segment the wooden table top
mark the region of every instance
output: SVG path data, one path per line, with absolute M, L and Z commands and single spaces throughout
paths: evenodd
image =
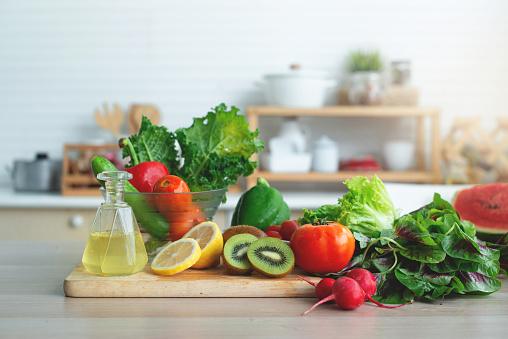
M 368 303 L 353 311 L 345 311 L 332 304 L 322 305 L 304 317 L 299 315 L 315 302 L 315 298 L 72 298 L 64 296 L 63 281 L 80 261 L 86 243 L 79 242 L 0 242 L 0 337 L 5 338 L 35 337 L 39 338 L 60 337 L 103 337 L 230 338 L 340 337 L 363 338 L 396 337 L 419 338 L 484 338 L 505 336 L 508 317 L 508 279 L 503 277 L 501 290 L 489 296 L 455 296 L 434 302 L 419 302 L 397 309 L 384 309 Z

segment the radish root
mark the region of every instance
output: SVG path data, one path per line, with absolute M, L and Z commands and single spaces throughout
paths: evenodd
M 335 300 L 335 298 L 333 294 L 321 300 L 315 304 L 309 309 L 308 310 L 301 314 L 301 316 L 303 316 L 313 310 L 313 309 L 321 304 L 326 303 L 326 302 Z

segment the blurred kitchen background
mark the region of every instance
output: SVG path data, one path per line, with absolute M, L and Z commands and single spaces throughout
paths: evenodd
M 441 137 L 446 137 L 457 118 L 481 117 L 481 126 L 487 131 L 494 130 L 499 119 L 508 115 L 508 2 L 503 0 L 428 0 L 424 1 L 376 0 L 347 1 L 337 0 L 292 1 L 280 0 L 235 1 L 229 0 L 201 1 L 124 0 L 120 1 L 2 0 L 0 6 L 0 143 L 2 147 L 0 184 L 10 185 L 12 165 L 17 160 L 33 160 L 38 152 L 46 153 L 50 159 L 62 160 L 64 144 L 88 144 L 117 143 L 113 134 L 97 125 L 94 112 L 117 104 L 126 115 L 133 104 L 144 104 L 156 106 L 161 116 L 160 123 L 172 130 L 190 125 L 193 117 L 203 117 L 208 110 L 222 102 L 239 107 L 244 114 L 249 106 L 267 105 L 265 96 L 258 83 L 267 74 L 288 72 L 290 64 L 298 64 L 304 70 L 324 72 L 342 86 L 350 80 L 345 63 L 350 52 L 360 48 L 377 49 L 388 67 L 383 70 L 385 84 L 390 81 L 390 62 L 401 60 L 410 62 L 410 86 L 418 91 L 418 106 L 441 109 Z M 374 148 L 387 137 L 405 137 L 416 128 L 404 119 L 374 122 L 370 119 L 319 120 L 302 117 L 302 123 L 310 125 L 314 132 L 309 143 L 317 140 L 320 134 L 325 134 L 341 145 L 341 157 L 367 154 L 380 155 Z M 278 133 L 280 126 L 270 121 L 260 125 L 261 135 L 265 142 Z M 327 90 L 325 105 L 339 105 L 339 87 Z M 129 133 L 125 119 L 120 131 L 122 135 Z M 343 147 L 346 141 L 354 140 L 350 147 Z

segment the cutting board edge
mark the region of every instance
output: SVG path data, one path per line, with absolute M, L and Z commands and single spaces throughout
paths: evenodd
M 85 271 L 81 263 L 74 269 L 64 281 L 63 286 L 64 293 L 67 297 L 84 298 L 196 298 L 214 298 L 218 297 L 233 298 L 243 297 L 254 298 L 276 297 L 281 298 L 304 298 L 315 297 L 314 287 L 295 276 L 303 274 L 301 272 L 279 279 L 262 278 L 258 277 L 217 275 L 217 279 L 189 279 L 190 273 L 203 274 L 212 270 L 204 271 L 188 272 L 186 277 L 184 272 L 178 273 L 181 276 L 163 277 L 147 273 L 147 269 L 135 275 L 124 277 L 102 277 L 91 275 Z M 306 276 L 309 280 L 317 283 L 321 279 L 318 277 Z

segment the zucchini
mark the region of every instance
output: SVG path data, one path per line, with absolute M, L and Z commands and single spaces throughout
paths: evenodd
M 125 194 L 124 197 L 125 202 L 131 206 L 137 221 L 145 232 L 156 238 L 161 239 L 166 238 L 169 232 L 169 225 L 167 220 L 161 214 L 154 212 L 154 208 L 144 199 L 142 195 L 132 194 Z M 91 163 L 92 170 L 95 177 L 100 173 L 106 171 L 118 171 L 115 165 L 108 160 L 101 156 L 96 156 L 92 158 Z M 124 192 L 139 192 L 128 180 L 125 184 Z M 105 185 L 105 181 L 101 180 L 98 180 L 103 188 Z

